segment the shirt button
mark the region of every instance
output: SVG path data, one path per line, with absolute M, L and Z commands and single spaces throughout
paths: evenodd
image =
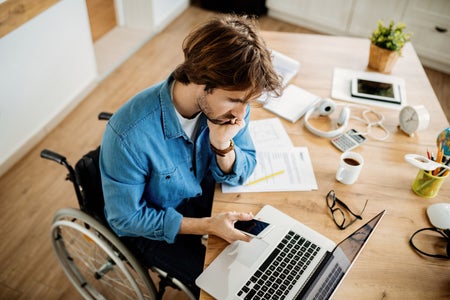
M 164 178 L 169 179 L 172 177 L 169 175 L 168 175 Z

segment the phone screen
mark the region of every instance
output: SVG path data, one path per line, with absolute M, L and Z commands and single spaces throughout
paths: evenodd
M 253 219 L 249 221 L 237 221 L 234 223 L 234 227 L 239 230 L 243 231 L 250 234 L 254 236 L 257 236 L 269 226 L 270 224 L 259 220 Z
M 357 90 L 358 88 L 358 93 L 365 94 L 367 94 L 379 96 L 386 97 L 394 99 L 395 97 L 394 92 L 394 88 L 393 84 L 389 83 L 380 82 L 372 81 L 368 80 L 358 79 Z

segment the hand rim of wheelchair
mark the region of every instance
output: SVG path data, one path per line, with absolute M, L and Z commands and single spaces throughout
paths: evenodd
M 68 255 L 68 252 L 65 244 L 60 242 L 65 241 L 61 233 L 61 225 L 77 231 L 89 239 L 102 249 L 115 264 L 114 268 L 118 268 L 125 276 L 127 283 L 131 285 L 126 291 L 133 291 L 138 299 L 157 299 L 157 292 L 155 286 L 148 273 L 135 258 L 131 252 L 127 249 L 119 239 L 110 232 L 106 227 L 89 215 L 78 209 L 72 208 L 62 208 L 56 212 L 51 226 L 52 244 L 58 259 L 62 266 L 65 273 L 81 295 L 86 299 L 102 299 L 101 293 L 98 292 L 82 274 L 79 268 Z M 147 291 L 143 290 L 138 285 L 134 277 L 125 266 L 125 263 L 129 264 L 139 277 Z M 91 270 L 92 276 L 96 276 L 100 269 L 96 268 Z M 82 222 L 83 225 L 73 222 L 76 220 Z M 104 273 L 97 280 L 103 280 Z M 86 228 L 86 224 L 91 228 L 94 232 Z M 121 256 L 125 258 L 124 262 Z M 149 294 L 144 296 L 146 292 Z M 105 262 L 108 259 L 104 258 Z

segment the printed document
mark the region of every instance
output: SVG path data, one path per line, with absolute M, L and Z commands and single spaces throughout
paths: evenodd
M 243 185 L 239 186 L 231 186 L 226 184 L 222 184 L 222 192 L 227 193 L 250 192 L 266 192 L 289 191 L 308 191 L 318 189 L 309 153 L 307 147 L 294 147 L 279 118 L 271 118 L 267 119 L 250 121 L 249 125 L 249 129 L 256 148 L 257 164 L 253 173 Z

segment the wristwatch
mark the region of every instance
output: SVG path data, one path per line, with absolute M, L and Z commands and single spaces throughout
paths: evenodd
M 230 145 L 226 148 L 221 150 L 216 148 L 210 143 L 211 150 L 216 154 L 222 157 L 225 157 L 225 155 L 233 150 L 234 150 L 234 143 L 232 139 L 230 141 Z

